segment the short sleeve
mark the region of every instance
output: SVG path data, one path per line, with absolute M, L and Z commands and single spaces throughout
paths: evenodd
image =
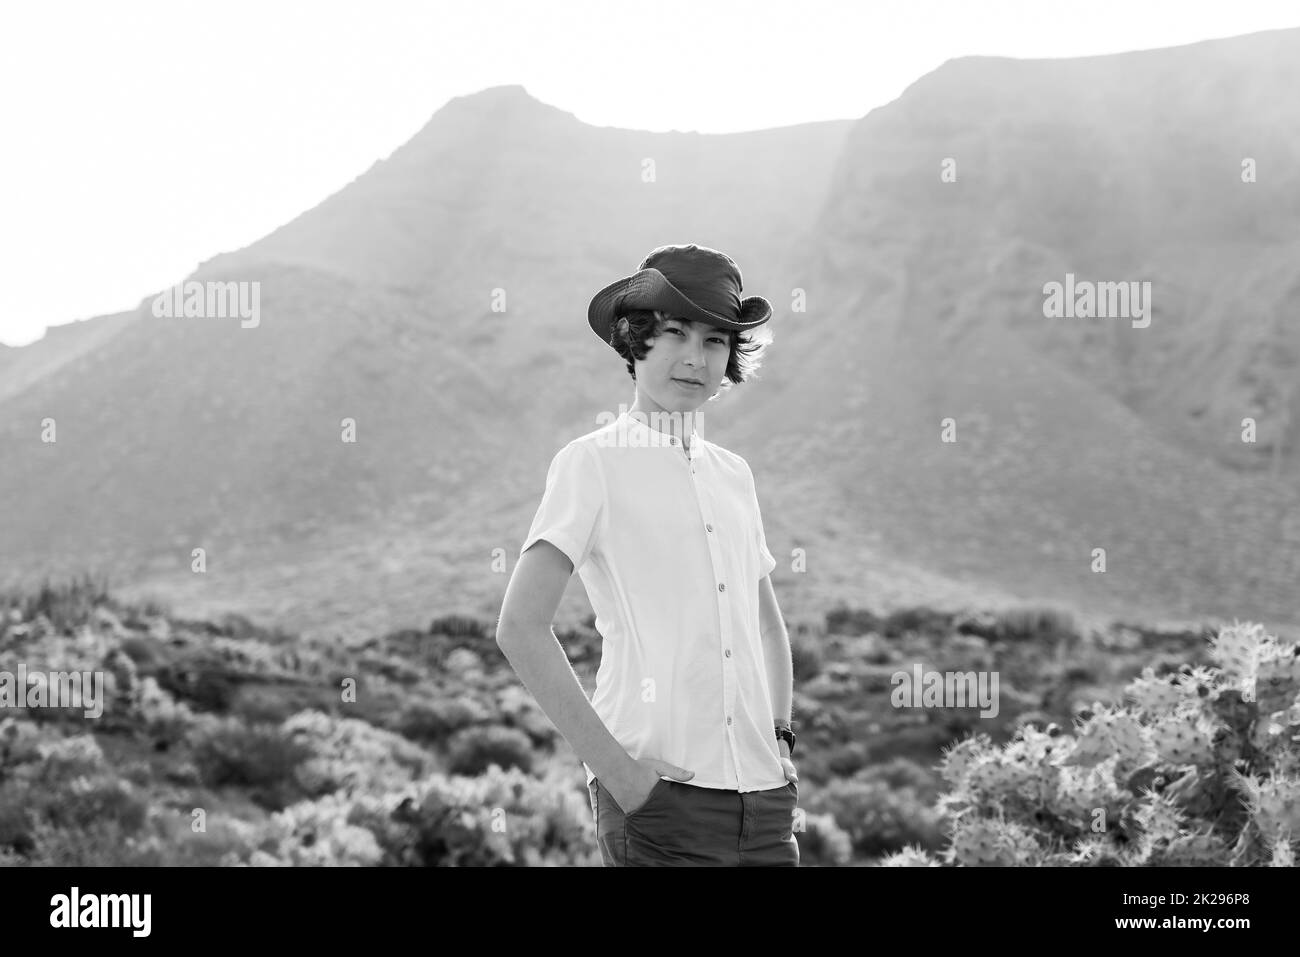
M 759 578 L 767 577 L 775 568 L 777 563 L 767 546 L 760 507 L 757 498 L 752 470 L 748 470 L 748 463 L 746 463 L 749 474 L 751 505 L 753 515 L 754 531 L 754 546 L 757 552 L 759 563 Z
M 561 550 L 571 561 L 575 572 L 585 563 L 596 544 L 605 510 L 605 487 L 599 463 L 586 443 L 573 442 L 563 448 L 553 457 L 548 470 L 544 494 L 520 551 L 520 556 L 539 540 L 545 539 Z

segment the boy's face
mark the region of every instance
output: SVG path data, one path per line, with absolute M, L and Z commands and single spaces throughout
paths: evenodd
M 635 366 L 637 387 L 665 411 L 692 412 L 710 398 L 721 385 L 731 353 L 731 331 L 700 321 L 690 322 L 684 319 L 671 318 L 664 321 L 659 335 L 652 340 L 645 359 L 637 361 Z M 699 385 L 684 380 L 698 380 Z

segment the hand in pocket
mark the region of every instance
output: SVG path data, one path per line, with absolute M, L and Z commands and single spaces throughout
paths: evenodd
M 695 776 L 693 772 L 657 759 L 635 759 L 627 779 L 612 780 L 606 787 L 626 816 L 636 814 L 650 801 L 656 788 L 662 779 L 686 781 Z

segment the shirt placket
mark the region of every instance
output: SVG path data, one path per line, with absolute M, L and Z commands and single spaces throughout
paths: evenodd
M 723 687 L 722 702 L 723 706 L 724 730 L 736 775 L 737 790 L 742 790 L 739 750 L 736 740 L 735 709 L 737 689 L 730 616 L 726 607 L 728 583 L 724 578 L 725 568 L 717 530 L 714 523 L 714 504 L 706 489 L 702 490 L 698 474 L 700 469 L 699 440 L 697 435 L 692 441 L 687 457 L 691 482 L 704 528 L 713 571 L 714 585 L 713 593 L 717 606 L 719 643 L 718 652 L 720 656 Z M 669 440 L 675 447 L 678 440 L 674 437 Z

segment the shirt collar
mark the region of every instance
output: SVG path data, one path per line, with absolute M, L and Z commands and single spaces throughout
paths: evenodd
M 619 422 L 627 428 L 649 434 L 649 438 L 657 445 L 661 444 L 665 447 L 677 449 L 681 446 L 670 433 L 665 433 L 653 428 L 645 423 L 628 411 L 624 411 L 619 417 Z M 701 439 L 698 429 L 694 425 L 689 439 L 690 445 L 689 454 L 693 459 L 699 454 Z

